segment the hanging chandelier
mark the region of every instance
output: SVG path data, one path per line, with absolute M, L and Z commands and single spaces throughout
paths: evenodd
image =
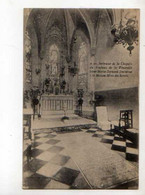
M 127 18 L 127 16 L 124 17 L 124 21 L 122 18 L 122 10 L 121 13 L 121 19 L 119 24 L 117 25 L 113 25 L 112 28 L 111 32 L 114 36 L 114 40 L 115 44 L 122 44 L 125 49 L 127 46 L 127 49 L 129 52 L 130 57 L 132 54 L 132 50 L 134 49 L 135 45 L 138 45 L 138 33 L 139 35 L 138 28 L 138 22 L 136 18 L 136 16 L 131 17 Z

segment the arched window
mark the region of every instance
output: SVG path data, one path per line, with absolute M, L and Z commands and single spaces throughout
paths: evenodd
M 87 73 L 87 47 L 85 42 L 82 42 L 80 45 L 78 54 L 79 66 L 79 71 L 80 75 L 82 73 Z
M 50 69 L 49 70 L 51 75 L 56 75 L 58 73 L 58 69 L 59 55 L 59 50 L 57 46 L 57 45 L 54 44 L 50 46 L 49 51 L 49 61 Z

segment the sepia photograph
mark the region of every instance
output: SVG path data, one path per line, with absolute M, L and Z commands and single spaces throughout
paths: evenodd
M 23 176 L 22 187 L 25 191 L 29 189 L 62 190 L 107 190 L 111 189 L 134 190 L 139 189 L 139 79 L 140 9 L 119 9 L 75 8 L 25 8 L 23 11 L 23 118 L 22 132 L 23 136 L 23 163 L 22 168 Z

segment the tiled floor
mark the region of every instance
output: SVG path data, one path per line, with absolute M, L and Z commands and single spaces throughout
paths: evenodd
M 125 154 L 121 156 L 124 156 L 126 160 L 132 161 L 134 162 L 138 162 L 138 150 L 137 146 L 132 143 L 131 141 L 124 138 L 113 132 L 112 133 L 108 131 L 106 131 L 96 130 L 95 133 L 91 136 L 96 137 L 101 139 L 99 141 L 103 143 L 106 143 L 110 145 L 111 150 L 116 150 L 120 155 L 120 152 L 125 153 Z M 89 132 L 88 130 L 85 132 Z M 90 131 L 91 133 L 91 128 Z
M 25 158 L 23 171 L 24 173 L 24 177 L 23 184 L 24 188 L 33 189 L 67 189 L 72 188 L 70 189 L 81 188 L 83 185 L 83 188 L 90 188 L 89 186 L 82 175 L 77 167 L 71 158 L 71 157 L 66 154 L 64 147 L 57 145 L 60 141 L 61 140 L 55 139 L 56 135 L 52 133 L 46 133 L 41 133 L 36 135 L 35 138 L 35 142 L 32 151 L 32 158 L 28 165 Z
M 138 149 L 134 147 L 133 143 L 113 133 L 101 131 L 95 128 L 90 129 L 81 129 L 81 132 L 69 133 L 62 134 L 54 132 L 46 129 L 35 134 L 35 141 L 33 144 L 32 150 L 31 159 L 28 164 L 26 157 L 24 157 L 23 178 L 23 187 L 26 189 L 88 189 L 97 188 L 94 183 L 95 181 L 100 188 L 107 188 L 108 186 L 105 186 L 105 178 L 101 174 L 103 170 L 108 175 L 104 175 L 109 178 L 112 174 L 114 170 L 114 168 L 108 172 L 105 167 L 99 168 L 98 165 L 101 162 L 95 157 L 100 155 L 94 153 L 96 147 L 100 152 L 107 150 L 104 147 L 108 146 L 107 151 L 108 153 L 104 154 L 104 161 L 106 166 L 107 159 L 115 158 L 119 160 L 116 166 L 119 167 L 119 163 L 123 164 L 126 166 L 130 166 L 129 171 L 129 178 L 134 178 L 133 171 L 134 167 L 125 163 L 132 161 L 137 163 L 138 157 Z M 85 160 L 90 157 L 88 151 L 90 151 L 89 147 L 92 148 L 92 153 L 94 157 L 93 161 Z M 106 182 L 109 186 L 109 180 L 111 186 L 113 180 L 107 179 Z M 121 157 L 115 156 L 115 152 L 120 155 L 121 152 Z M 80 141 L 76 142 L 77 137 L 80 137 Z M 102 180 L 104 178 L 104 184 L 100 183 Z M 84 148 L 80 148 L 84 143 Z M 102 146 L 102 151 L 98 148 Z M 98 144 L 95 148 L 94 143 Z M 123 178 L 119 178 L 121 179 L 117 181 L 122 181 Z M 100 173 L 100 174 L 96 176 L 96 173 Z M 86 144 L 86 143 L 88 143 L 88 148 Z M 74 150 L 70 150 L 71 147 Z M 110 152 L 114 150 L 114 153 Z M 123 156 L 124 160 L 121 160 Z

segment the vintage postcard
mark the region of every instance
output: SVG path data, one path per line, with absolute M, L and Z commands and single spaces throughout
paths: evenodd
M 139 151 L 138 147 L 139 143 L 139 99 L 138 95 L 139 83 L 139 51 L 140 9 L 98 9 L 94 8 L 82 9 L 36 9 L 32 9 L 25 8 L 24 13 L 24 60 L 23 73 L 24 77 L 23 84 L 23 189 L 93 189 L 97 190 L 102 189 L 138 189 L 139 177 Z

